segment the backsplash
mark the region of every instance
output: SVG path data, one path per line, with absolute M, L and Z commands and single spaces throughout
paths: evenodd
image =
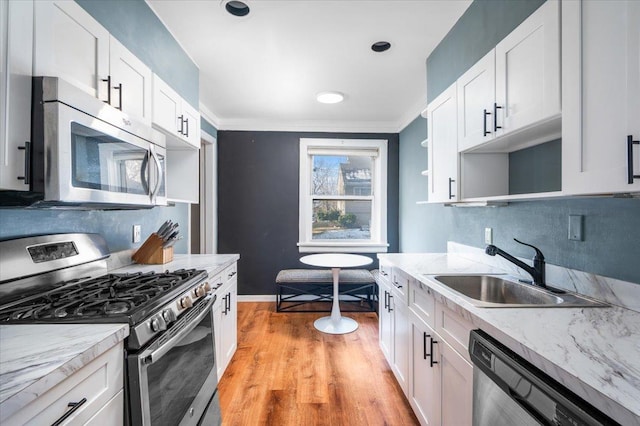
M 640 285 L 633 283 L 567 268 L 546 263 L 546 282 L 553 287 L 578 293 L 614 305 L 640 312 Z M 447 252 L 461 255 L 471 260 L 503 269 L 509 273 L 525 279 L 531 279 L 530 275 L 523 270 L 507 260 L 497 256 L 490 256 L 485 254 L 484 249 L 474 247 L 450 241 L 447 244 Z M 531 266 L 531 259 L 517 257 Z
M 158 229 L 165 220 L 171 220 L 180 224 L 180 232 L 183 237 L 174 247 L 175 253 L 188 253 L 189 208 L 187 204 L 178 203 L 174 206 L 166 207 L 157 207 L 147 210 L 112 210 L 108 211 L 96 210 L 83 211 L 75 210 L 41 209 L 0 209 L 0 239 L 8 239 L 31 235 L 80 232 L 101 234 L 107 242 L 110 252 L 114 252 L 139 247 L 147 236 Z M 141 225 L 142 242 L 138 243 L 132 243 L 132 227 L 136 224 Z

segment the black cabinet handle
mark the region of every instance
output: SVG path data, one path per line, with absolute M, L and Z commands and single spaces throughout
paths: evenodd
M 184 134 L 184 136 L 188 138 L 189 136 L 189 120 L 188 118 L 184 120 L 184 121 L 186 125 L 186 130 Z
M 24 163 L 24 176 L 18 176 L 17 179 L 19 180 L 23 180 L 25 185 L 30 185 L 31 165 L 31 144 L 29 141 L 25 141 L 25 146 L 19 146 L 18 149 L 25 151 L 24 156 L 25 154 Z
M 628 184 L 633 184 L 635 179 L 640 179 L 640 175 L 634 174 L 633 153 L 633 145 L 640 145 L 640 141 L 634 141 L 632 135 L 627 135 L 627 145 L 628 167 Z
M 236 276 L 236 273 L 238 272 L 235 271 L 231 272 L 229 275 L 228 273 L 228 278 L 230 278 L 234 276 L 235 274 Z
M 80 401 L 76 402 L 72 402 L 68 403 L 68 407 L 72 408 L 71 409 L 65 412 L 59 419 L 54 422 L 51 426 L 57 426 L 61 424 L 76 411 L 85 403 L 87 402 L 87 398 L 82 398 Z
M 492 114 L 489 112 L 485 109 L 484 108 L 483 125 L 483 136 L 488 136 L 486 135 L 491 134 L 491 132 L 487 130 L 487 116 Z
M 434 340 L 432 336 L 425 333 L 425 341 L 427 337 L 430 339 L 430 353 L 426 354 L 426 347 L 425 349 L 425 360 L 428 356 L 430 359 L 430 367 L 432 367 L 439 362 L 434 360 L 434 344 L 437 344 L 438 342 Z M 425 345 L 426 346 L 426 342 Z
M 386 277 L 387 275 L 388 277 L 388 273 L 385 272 L 381 270 L 380 273 L 382 275 Z
M 123 95 L 122 94 L 123 88 L 122 83 L 121 83 L 116 86 L 113 86 L 113 89 L 119 91 L 119 106 L 115 108 L 121 111 L 122 111 L 122 99 Z
M 389 304 L 388 301 L 388 297 L 389 293 L 385 290 L 385 296 L 384 309 L 388 311 Z
M 391 306 L 391 300 L 393 297 L 394 296 L 390 293 L 389 292 L 389 297 L 388 312 L 394 311 L 393 310 L 393 308 Z
M 110 106 L 111 102 L 111 77 L 109 74 L 106 79 L 102 79 L 101 81 L 107 83 L 107 91 L 108 89 L 107 96 L 107 100 L 102 102 L 109 104 Z
M 185 116 L 181 115 L 177 118 L 180 120 L 180 128 L 178 131 L 179 134 L 184 135 L 185 135 L 184 130 L 184 117 Z
M 435 361 L 434 348 L 434 344 L 436 344 L 439 342 L 435 341 L 431 336 L 430 339 L 430 367 L 432 367 L 436 364 L 438 364 L 438 361 Z
M 450 178 L 449 178 L 449 199 L 451 199 L 455 197 L 455 194 L 452 194 L 452 183 L 457 182 L 454 179 Z
M 494 131 L 497 131 L 498 129 L 502 129 L 502 126 L 498 126 L 497 121 L 497 111 L 498 109 L 502 109 L 502 106 L 498 106 L 497 103 L 494 103 L 493 113 L 494 119 Z
M 429 355 L 427 353 L 427 338 L 428 338 L 432 337 L 425 332 L 423 332 L 423 359 L 426 360 Z
M 393 283 L 396 288 L 401 289 L 402 287 L 402 285 L 398 285 L 400 284 L 396 281 L 393 282 Z

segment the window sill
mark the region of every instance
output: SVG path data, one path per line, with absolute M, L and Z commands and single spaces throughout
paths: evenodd
M 298 245 L 300 253 L 324 253 L 328 252 L 347 253 L 374 253 L 387 252 L 389 244 L 385 243 L 355 242 L 324 242 L 320 243 L 314 242 L 299 242 Z

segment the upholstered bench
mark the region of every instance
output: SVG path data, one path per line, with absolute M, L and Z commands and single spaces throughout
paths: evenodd
M 333 284 L 332 271 L 328 269 L 286 269 L 279 272 L 276 278 L 277 292 L 277 303 L 276 307 L 278 312 L 289 311 L 302 305 L 317 302 L 333 302 Z M 376 283 L 371 272 L 365 269 L 341 269 L 339 277 L 339 295 L 344 297 L 339 300 L 359 301 L 361 305 L 366 304 L 366 309 L 358 309 L 358 311 L 375 311 Z M 328 303 L 328 309 L 315 309 L 311 310 L 295 309 L 295 312 L 329 312 L 331 307 Z M 340 309 L 344 312 L 349 312 L 348 307 L 344 310 Z

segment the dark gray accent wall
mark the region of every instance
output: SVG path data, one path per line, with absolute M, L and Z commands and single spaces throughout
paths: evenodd
M 494 244 L 518 256 L 532 257 L 532 250 L 514 243 L 514 237 L 539 246 L 549 263 L 640 284 L 640 270 L 637 266 L 640 250 L 640 199 L 592 198 L 559 198 L 545 201 L 512 202 L 505 207 L 445 207 L 440 204 L 416 206 L 402 204 L 400 230 L 416 229 L 419 233 L 403 232 L 402 251 L 446 252 L 446 241 L 453 241 L 477 247 L 484 247 L 484 227 L 493 227 Z M 430 100 L 435 97 L 531 13 L 542 4 L 542 0 L 514 1 L 476 0 L 427 60 L 428 92 Z M 412 192 L 414 185 L 423 186 L 423 179 L 420 175 L 423 166 L 415 162 L 413 156 L 418 150 L 423 136 L 411 133 L 412 124 L 400 133 L 401 170 L 415 178 L 401 181 L 400 192 L 403 196 Z M 540 173 L 536 170 L 525 172 L 516 169 L 527 167 L 526 162 L 537 155 L 539 163 L 558 161 L 559 142 L 555 141 L 528 152 L 512 155 L 516 185 L 523 186 L 526 173 Z M 568 241 L 568 215 L 583 215 L 584 241 Z M 555 164 L 553 173 L 559 173 L 559 168 Z M 538 164 L 539 168 L 550 165 Z
M 157 230 L 164 221 L 169 219 L 180 224 L 184 239 L 178 241 L 174 247 L 175 253 L 188 253 L 186 232 L 189 219 L 187 204 L 177 204 L 172 207 L 157 207 L 147 210 L 93 211 L 17 209 L 0 209 L 0 240 L 8 239 L 32 235 L 75 232 L 90 233 L 99 233 L 106 239 L 110 252 L 139 247 L 141 243 L 132 244 L 132 225 L 140 224 L 143 242 L 148 235 Z
M 398 134 L 358 134 L 230 131 L 218 131 L 218 253 L 239 253 L 238 292 L 243 295 L 262 295 L 275 294 L 275 280 L 278 270 L 304 267 L 299 261 L 301 255 L 297 247 L 299 223 L 299 138 L 364 138 L 388 140 L 388 230 L 389 252 L 398 252 Z M 370 255 L 375 261 L 375 254 Z
M 492 49 L 527 17 L 545 2 L 545 0 L 475 0 L 469 7 L 442 41 L 433 51 L 426 61 L 427 71 L 427 91 L 428 103 L 434 99 L 461 76 L 468 69 Z
M 76 0 L 76 2 L 90 14 L 128 49 L 150 68 L 195 108 L 199 110 L 199 70 L 144 0 Z

